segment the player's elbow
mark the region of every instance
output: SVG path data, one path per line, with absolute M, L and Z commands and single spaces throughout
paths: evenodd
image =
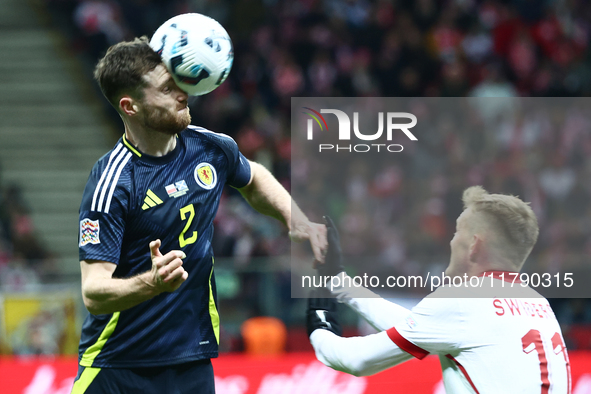
M 360 377 L 372 375 L 372 373 L 369 367 L 371 367 L 365 363 L 361 362 L 358 362 L 353 365 L 350 365 L 345 372 L 357 377 Z
M 83 302 L 86 308 L 91 314 L 96 315 L 111 313 L 107 310 L 105 308 L 104 302 L 101 301 L 96 293 L 93 289 L 83 285 L 82 290 L 82 294 Z
M 353 372 L 352 375 L 356 377 L 363 377 L 372 375 L 373 374 L 369 372 L 364 370 L 357 370 Z
M 351 363 L 347 364 L 340 362 L 330 362 L 326 360 L 319 358 L 320 361 L 327 366 L 335 370 L 349 374 L 357 377 L 366 376 L 370 375 L 372 373 L 369 373 L 365 370 L 363 365 L 356 363 Z
M 322 363 L 331 368 L 357 377 L 368 376 L 373 374 L 374 372 L 371 371 L 372 366 L 368 363 L 356 361 L 332 360 L 327 360 L 323 358 L 318 358 Z
M 83 292 L 83 301 L 86 308 L 91 314 L 96 315 L 102 314 L 104 313 L 101 309 L 100 304 L 95 300 L 89 297 L 85 294 Z

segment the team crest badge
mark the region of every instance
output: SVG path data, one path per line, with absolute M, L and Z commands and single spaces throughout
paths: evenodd
M 83 246 L 87 244 L 100 244 L 100 239 L 99 235 L 100 229 L 99 221 L 97 219 L 96 221 L 86 218 L 80 221 L 80 237 L 79 246 Z
M 194 172 L 194 176 L 196 181 L 202 188 L 207 189 L 212 189 L 216 186 L 217 182 L 217 175 L 214 167 L 208 163 L 204 162 L 197 165 Z

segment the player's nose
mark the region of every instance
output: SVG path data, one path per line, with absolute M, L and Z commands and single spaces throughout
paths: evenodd
M 177 86 L 176 88 L 177 92 L 177 100 L 180 102 L 186 102 L 188 99 L 188 94 Z

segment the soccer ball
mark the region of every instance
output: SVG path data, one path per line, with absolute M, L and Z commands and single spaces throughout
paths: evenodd
M 162 59 L 178 86 L 190 95 L 197 96 L 206 94 L 214 90 L 227 78 L 233 63 L 233 47 L 229 36 L 225 29 L 214 19 L 198 13 L 189 13 L 175 16 L 164 23 L 157 29 L 150 41 L 150 46 L 161 55 Z

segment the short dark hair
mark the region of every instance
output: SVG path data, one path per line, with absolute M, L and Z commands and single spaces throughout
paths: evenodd
M 161 56 L 150 47 L 146 35 L 131 41 L 120 42 L 110 47 L 103 58 L 99 60 L 94 71 L 94 77 L 98 83 L 101 90 L 108 101 L 119 111 L 119 102 L 120 97 L 127 94 L 137 99 L 143 99 L 143 94 L 142 89 L 147 85 L 146 81 L 141 77 L 152 70 L 162 63 Z

